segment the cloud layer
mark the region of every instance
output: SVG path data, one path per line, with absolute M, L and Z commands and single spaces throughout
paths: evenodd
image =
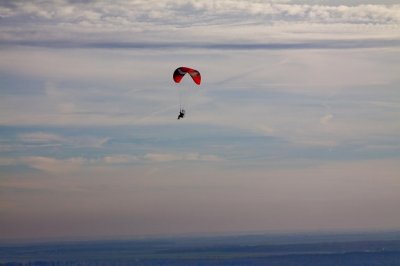
M 278 2 L 233 0 L 215 1 L 173 1 L 122 1 L 117 4 L 106 1 L 42 1 L 28 2 L 20 1 L 4 2 L 0 7 L 1 26 L 0 41 L 58 41 L 60 46 L 66 41 L 79 40 L 87 42 L 103 42 L 107 41 L 128 42 L 158 42 L 162 40 L 169 42 L 207 41 L 216 43 L 236 41 L 249 42 L 274 42 L 281 40 L 336 37 L 341 39 L 346 38 L 367 38 L 372 36 L 391 39 L 399 37 L 400 5 L 369 4 L 347 5 L 344 1 L 342 5 L 322 5 L 299 3 L 293 3 L 289 1 Z

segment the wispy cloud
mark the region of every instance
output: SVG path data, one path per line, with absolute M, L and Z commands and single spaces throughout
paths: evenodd
M 328 114 L 320 118 L 320 123 L 323 125 L 328 125 L 333 118 L 334 116 L 332 114 Z
M 48 157 L 39 157 L 23 157 L 16 160 L 15 164 L 23 164 L 36 169 L 47 172 L 54 173 L 60 173 L 73 172 L 78 170 L 85 164 L 85 160 L 79 157 L 66 159 L 62 160 Z
M 100 161 L 101 162 L 103 162 L 107 164 L 127 164 L 131 163 L 136 162 L 140 159 L 136 156 L 120 154 L 116 154 L 118 155 L 111 155 L 103 157 Z
M 111 154 L 101 157 L 79 157 L 59 158 L 40 156 L 5 157 L 0 157 L 0 166 L 20 166 L 22 165 L 42 171 L 52 173 L 68 173 L 80 171 L 84 168 L 90 166 L 94 167 L 98 166 L 127 165 L 134 163 L 154 162 L 157 163 L 162 162 L 187 161 L 210 162 L 220 162 L 225 160 L 217 155 L 193 153 L 187 152 L 185 153 L 149 153 L 142 155 L 134 156 L 136 155 L 122 154 Z
M 207 161 L 211 162 L 213 161 L 215 162 L 222 161 L 224 160 L 220 157 L 215 155 L 204 154 L 194 153 L 185 153 L 181 154 L 171 153 L 149 153 L 143 156 L 144 160 L 148 160 L 157 162 L 161 162 L 182 161 Z
M 43 132 L 35 132 L 31 133 L 23 133 L 18 136 L 18 139 L 23 142 L 30 143 L 54 143 L 65 142 L 68 140 L 67 139 L 59 135 Z
M 63 136 L 51 133 L 41 132 L 32 132 L 30 133 L 23 133 L 18 135 L 18 140 L 24 144 L 28 144 L 32 145 L 36 144 L 41 145 L 39 144 L 58 145 L 66 145 L 74 147 L 84 147 L 99 148 L 103 146 L 110 139 L 106 137 L 86 136 Z

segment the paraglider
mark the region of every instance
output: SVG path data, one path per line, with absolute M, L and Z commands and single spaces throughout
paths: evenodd
M 185 110 L 184 109 L 180 109 L 179 114 L 177 119 L 180 120 L 178 119 L 184 118 L 185 112 Z
M 201 83 L 201 75 L 199 71 L 191 68 L 185 67 L 179 67 L 174 71 L 173 75 L 173 79 L 176 83 L 180 83 L 185 75 L 188 74 L 190 75 L 195 84 L 200 85 Z M 178 117 L 177 120 L 184 118 L 185 114 L 185 110 L 182 106 L 182 99 L 183 91 L 180 91 L 180 109 Z

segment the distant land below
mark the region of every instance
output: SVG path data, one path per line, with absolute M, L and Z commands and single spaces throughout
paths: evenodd
M 19 243 L 4 242 L 0 244 L 0 265 L 12 266 L 17 265 L 400 265 L 400 231 L 392 231 L 390 232 L 321 233 L 260 234 L 238 235 L 162 237 L 157 238 L 153 237 L 128 240 L 67 241 Z

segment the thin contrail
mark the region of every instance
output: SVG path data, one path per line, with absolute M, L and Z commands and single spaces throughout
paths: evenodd
M 248 76 L 254 73 L 256 73 L 262 71 L 268 67 L 270 66 L 261 65 L 261 66 L 254 67 L 253 69 L 240 73 L 216 82 L 210 83 L 210 85 L 222 85 L 226 83 L 230 83 L 231 82 Z M 286 64 L 289 60 L 286 58 L 284 58 L 284 59 L 276 63 L 276 65 L 282 65 Z

